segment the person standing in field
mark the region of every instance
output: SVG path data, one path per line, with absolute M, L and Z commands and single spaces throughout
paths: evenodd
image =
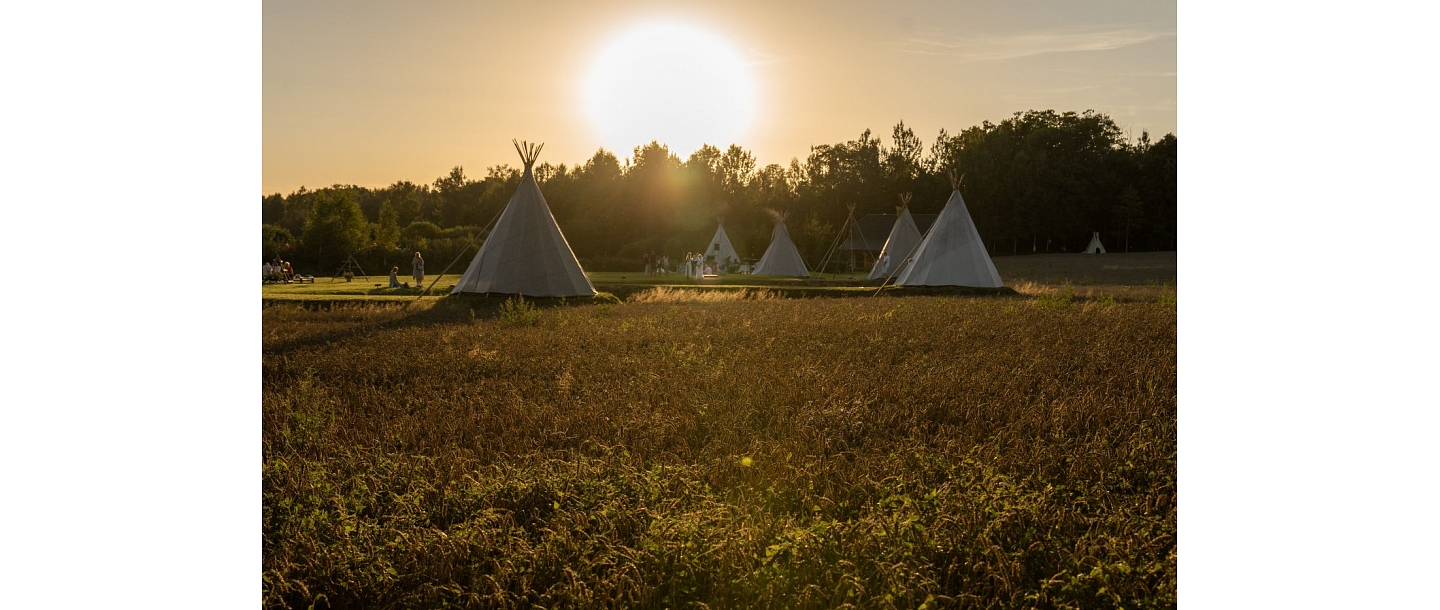
M 417 286 L 420 286 L 424 279 L 424 261 L 420 253 L 416 251 L 412 260 L 412 274 Z

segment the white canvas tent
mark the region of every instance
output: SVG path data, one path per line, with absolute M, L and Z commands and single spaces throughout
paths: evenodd
M 514 143 L 525 166 L 518 190 L 509 201 L 493 229 L 452 292 L 516 294 L 539 297 L 595 296 L 596 292 L 586 276 L 560 230 L 536 181 L 532 168 L 543 144 Z
M 909 265 L 898 276 L 895 284 L 907 286 L 947 286 L 1002 287 L 1003 283 L 983 244 L 958 188 L 963 177 L 958 177 L 952 169 L 949 173 L 954 190 L 945 207 L 934 222 L 916 250 Z
M 911 193 L 906 193 L 901 196 L 901 204 L 897 209 L 897 219 L 878 257 L 875 265 L 868 277 L 870 279 L 888 278 L 893 272 L 898 270 L 922 239 L 922 235 L 908 209 L 908 203 L 911 197 Z
M 1099 232 L 1094 232 L 1092 235 L 1092 239 L 1083 252 L 1087 254 L 1103 254 L 1107 252 L 1100 240 L 1100 236 Z
M 766 251 L 752 269 L 750 274 L 757 275 L 767 275 L 805 277 L 809 277 L 808 271 L 802 258 L 790 237 L 785 223 L 788 213 L 782 215 L 778 218 L 772 234 L 772 240 Z
M 705 256 L 719 262 L 725 262 L 727 270 L 733 271 L 739 266 L 741 260 L 730 240 L 721 221 L 705 252 Z

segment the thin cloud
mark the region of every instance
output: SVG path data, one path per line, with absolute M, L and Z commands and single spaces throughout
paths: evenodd
M 897 41 L 894 45 L 900 52 L 936 56 L 946 56 L 965 61 L 989 61 L 1015 59 L 1047 54 L 1114 50 L 1177 35 L 1172 31 L 1150 31 L 1131 29 L 1107 29 L 1103 30 L 1063 30 L 1010 34 L 985 34 L 963 35 L 934 31 L 913 36 Z
M 766 53 L 758 49 L 752 47 L 746 49 L 746 56 L 744 63 L 750 66 L 762 66 L 779 65 L 793 62 L 802 59 L 798 56 L 783 56 Z
M 1119 71 L 1097 70 L 1066 68 L 1052 68 L 1053 72 L 1066 74 L 1099 75 L 1117 77 L 1143 77 L 1172 78 L 1177 76 L 1177 72 L 1173 70 L 1169 71 Z

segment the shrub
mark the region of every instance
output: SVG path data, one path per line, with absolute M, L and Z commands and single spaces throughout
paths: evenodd
M 1059 290 L 1052 292 L 1042 292 L 1035 297 L 1035 302 L 1036 306 L 1042 309 L 1067 309 L 1073 306 L 1075 302 L 1075 296 L 1071 285 L 1068 281 L 1062 284 Z
M 515 327 L 536 326 L 540 323 L 541 314 L 532 303 L 526 302 L 522 295 L 505 301 L 499 309 L 498 319 L 504 324 Z
M 1177 303 L 1177 293 L 1175 289 L 1170 287 L 1167 287 L 1162 289 L 1158 297 L 1159 304 L 1169 307 L 1176 307 Z

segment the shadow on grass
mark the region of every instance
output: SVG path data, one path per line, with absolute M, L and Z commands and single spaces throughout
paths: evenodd
M 679 285 L 652 286 L 634 285 L 596 285 L 626 302 L 633 295 L 660 288 L 676 291 L 764 291 L 779 297 L 791 299 L 808 298 L 865 298 L 876 296 L 1019 296 L 1018 292 L 1008 287 L 994 288 L 978 288 L 953 286 L 941 287 L 899 287 L 891 285 L 880 289 L 880 280 L 859 282 L 853 281 L 836 281 L 808 280 L 789 284 L 779 284 Z
M 336 343 L 387 330 L 423 327 L 439 324 L 453 324 L 500 318 L 519 325 L 529 325 L 531 317 L 537 315 L 539 311 L 563 307 L 604 304 L 620 304 L 621 300 L 606 292 L 601 292 L 593 297 L 520 297 L 516 295 L 489 295 L 467 294 L 449 295 L 436 299 L 401 302 L 392 301 L 338 300 L 306 300 L 266 301 L 265 307 L 286 306 L 297 306 L 309 311 L 332 311 L 350 309 L 391 308 L 402 312 L 400 317 L 365 324 L 352 328 L 283 341 L 262 348 L 262 353 L 268 355 L 285 355 L 300 349 Z
M 1016 297 L 1023 296 L 1015 290 L 1006 286 L 996 288 L 980 287 L 946 286 L 904 286 L 888 285 L 879 290 L 878 296 L 990 296 Z M 871 290 L 867 295 L 876 293 Z

